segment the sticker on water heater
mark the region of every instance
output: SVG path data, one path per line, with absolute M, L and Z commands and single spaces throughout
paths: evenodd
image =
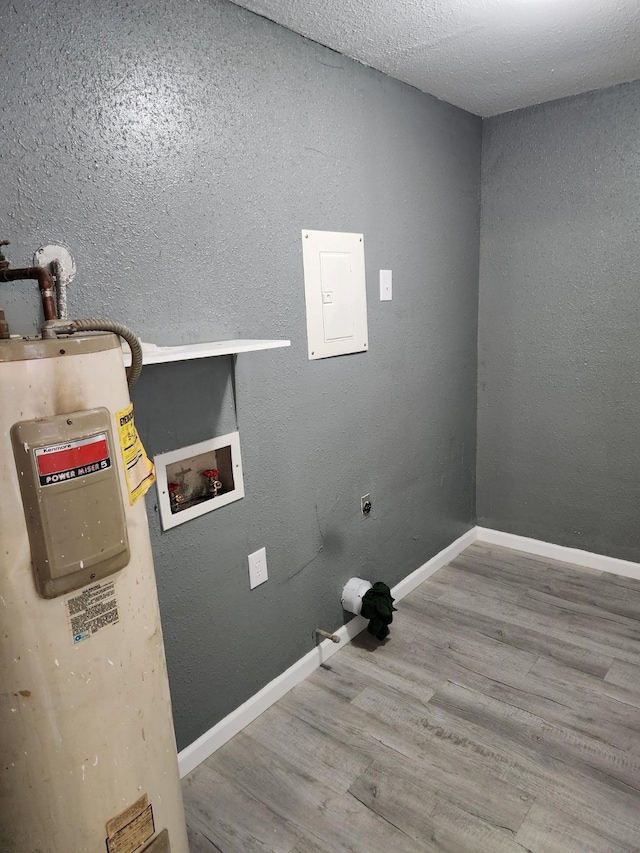
M 108 853 L 132 853 L 154 834 L 155 829 L 152 807 L 146 792 L 136 802 L 107 822 L 106 827 L 106 844 Z
M 69 622 L 74 644 L 81 642 L 109 625 L 118 623 L 119 619 L 118 605 L 114 580 L 95 584 L 83 590 L 80 594 L 71 596 L 66 602 Z
M 115 414 L 116 420 L 130 503 L 132 505 L 147 492 L 150 487 L 155 481 L 155 470 L 153 464 L 147 456 L 136 429 L 134 420 L 133 403 L 125 409 Z
M 111 460 L 106 432 L 84 438 L 33 449 L 39 480 L 41 486 L 48 486 L 72 480 L 111 468 Z
M 154 835 L 155 827 L 152 805 L 148 804 L 140 813 L 133 817 L 128 823 L 106 838 L 106 845 L 108 853 L 133 853 L 137 850 L 149 839 Z M 148 797 L 144 795 L 129 811 Z M 109 825 L 114 821 L 110 821 L 107 825 L 107 831 L 109 831 Z

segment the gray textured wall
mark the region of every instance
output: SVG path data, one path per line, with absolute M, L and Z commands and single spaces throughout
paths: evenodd
M 70 246 L 78 265 L 78 282 L 69 293 L 72 315 L 107 315 L 132 325 L 147 341 L 179 343 L 237 336 L 291 338 L 291 349 L 239 356 L 237 367 L 238 410 L 246 487 L 245 499 L 163 534 L 151 492 L 148 501 L 179 747 L 183 747 L 312 648 L 314 627 L 333 629 L 345 620 L 338 597 L 345 580 L 356 574 L 394 584 L 475 523 L 476 347 L 481 121 L 220 0 L 147 2 L 108 0 L 29 0 L 3 9 L 0 106 L 2 233 L 12 240 L 11 261 L 22 265 L 42 243 L 60 241 Z M 301 228 L 365 232 L 370 352 L 316 362 L 306 360 Z M 235 428 L 228 359 L 148 367 L 134 393 L 139 429 L 150 453 L 164 452 Z M 32 331 L 38 299 L 32 285 L 3 285 L 0 300 L 14 331 Z M 270 580 L 254 591 L 249 590 L 246 554 L 266 545 Z M 394 302 L 379 303 L 377 273 L 382 266 L 394 271 Z M 373 518 L 361 519 L 358 500 L 366 492 L 373 494 Z
M 640 82 L 489 119 L 484 126 L 479 342 L 478 517 L 479 524 L 631 560 L 640 560 L 640 457 L 638 449 L 640 414 L 640 299 Z

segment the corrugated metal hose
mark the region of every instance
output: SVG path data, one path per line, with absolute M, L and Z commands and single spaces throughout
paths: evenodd
M 111 332 L 123 338 L 129 345 L 131 352 L 131 365 L 127 370 L 127 382 L 129 389 L 133 386 L 139 377 L 142 369 L 142 349 L 139 340 L 133 331 L 124 325 L 104 318 L 89 318 L 85 319 L 74 319 L 71 323 L 72 332 L 81 331 L 100 331 Z

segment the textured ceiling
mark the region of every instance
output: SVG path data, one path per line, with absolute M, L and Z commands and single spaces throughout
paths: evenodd
M 237 4 L 333 49 L 451 103 L 483 117 L 640 78 L 640 0 L 301 0 L 232 0 Z

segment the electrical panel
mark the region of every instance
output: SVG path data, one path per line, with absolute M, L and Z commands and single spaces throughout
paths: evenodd
M 302 237 L 308 343 L 308 358 L 312 360 L 344 354 L 366 351 L 368 346 L 367 310 L 364 253 L 364 239 L 362 234 L 303 230 Z

